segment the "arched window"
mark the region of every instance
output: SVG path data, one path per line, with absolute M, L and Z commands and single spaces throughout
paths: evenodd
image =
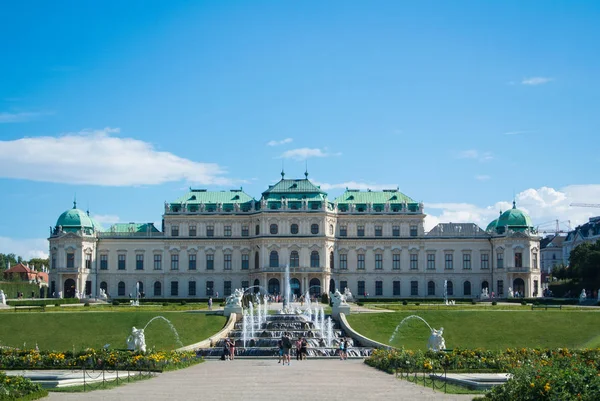
M 330 259 L 329 261 L 330 265 L 330 269 L 334 269 L 335 265 L 334 267 L 334 254 L 332 250 L 330 253 Z
M 259 292 L 260 290 L 260 283 L 259 279 L 255 279 L 253 283 L 254 288 L 254 292 L 255 294 Z
M 118 284 L 118 296 L 125 296 L 125 283 L 122 281 L 121 280 Z
M 103 281 L 103 282 L 100 283 L 100 288 L 102 291 L 103 289 L 105 293 L 108 293 L 108 288 L 107 283 Z
M 271 251 L 270 255 L 269 264 L 270 267 L 279 267 L 279 263 L 278 252 L 276 251 Z
M 318 267 L 320 266 L 319 253 L 318 251 L 313 251 L 311 252 L 310 261 L 310 266 L 313 267 Z
M 275 235 L 278 233 L 278 225 L 276 224 L 271 224 L 270 227 L 270 234 Z
M 454 295 L 453 290 L 453 285 L 452 281 L 447 281 L 447 294 L 448 296 L 452 296 Z
M 428 296 L 434 296 L 435 294 L 435 285 L 434 281 L 429 281 L 428 284 Z
M 513 292 L 516 296 L 520 297 L 524 297 L 525 295 L 525 284 L 524 280 L 520 278 L 516 278 L 513 282 Z
M 292 267 L 299 267 L 299 255 L 297 251 L 292 251 L 290 254 L 290 259 L 289 266 Z
M 319 225 L 317 224 L 312 224 L 311 227 L 311 234 L 315 235 L 319 233 Z
M 333 235 L 334 233 L 334 229 L 332 224 L 330 224 L 329 227 L 329 235 Z
M 298 234 L 299 230 L 298 224 L 291 224 L 290 230 L 291 234 Z
M 273 295 L 278 294 L 280 293 L 280 289 L 279 280 L 275 278 L 271 278 L 268 283 L 268 290 L 269 294 Z
M 254 261 L 254 265 L 255 269 L 259 269 L 260 268 L 259 263 L 259 252 L 256 252 L 255 254 Z
M 466 296 L 471 296 L 471 285 L 470 281 L 465 281 L 463 285 L 463 294 Z
M 257 224 L 255 227 L 255 235 L 257 235 L 257 237 L 260 233 L 260 226 Z
M 309 292 L 311 296 L 319 296 L 321 293 L 321 287 L 320 280 L 316 278 L 314 278 L 310 280 L 309 285 Z
M 140 295 L 144 293 L 144 286 L 143 282 L 139 281 L 137 283 L 139 287 L 138 292 L 139 290 L 139 295 L 142 296 Z
M 481 287 L 482 291 L 484 289 L 488 289 L 489 291 L 489 285 L 487 281 L 483 281 Z
M 154 295 L 155 297 L 159 297 L 162 296 L 162 286 L 161 282 L 157 281 L 154 284 Z

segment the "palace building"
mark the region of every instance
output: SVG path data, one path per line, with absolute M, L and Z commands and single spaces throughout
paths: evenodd
M 283 292 L 285 266 L 289 264 L 292 290 L 297 294 L 310 293 L 316 295 L 348 287 L 355 296 L 409 298 L 443 297 L 445 282 L 449 298 L 478 298 L 484 289 L 498 297 L 507 297 L 510 287 L 521 296 L 530 297 L 540 296 L 539 238 L 527 214 L 513 206 L 483 229 L 473 223 L 441 223 L 428 232 L 424 230 L 424 206 L 396 189 L 377 191 L 348 189 L 335 199 L 329 199 L 326 193 L 308 179 L 286 179 L 282 171 L 280 182 L 268 187 L 257 201 L 242 190 L 214 191 L 194 189 L 174 201 L 165 203 L 161 231 L 151 223 L 116 224 L 105 230 L 85 212 L 74 207 L 61 214 L 50 233 L 50 295 L 69 297 L 84 294 L 88 297 L 97 297 L 102 289 L 113 298 L 135 297 L 137 289 L 147 298 L 202 298 L 227 296 L 237 288 L 248 288 L 273 294 Z

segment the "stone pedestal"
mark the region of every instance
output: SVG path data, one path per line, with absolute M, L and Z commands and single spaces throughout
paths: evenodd
M 340 313 L 344 313 L 345 315 L 349 315 L 350 313 L 350 306 L 346 304 L 345 305 L 333 306 L 332 307 L 332 316 L 336 319 L 340 318 L 339 317 Z
M 232 313 L 236 313 L 238 317 L 243 315 L 243 309 L 241 305 L 239 306 L 233 306 L 229 305 L 229 306 L 226 305 L 224 309 L 224 315 L 225 317 L 229 317 Z

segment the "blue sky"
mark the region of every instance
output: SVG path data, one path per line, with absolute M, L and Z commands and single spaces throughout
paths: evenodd
M 217 189 L 241 188 L 258 199 L 267 185 L 277 180 L 283 163 L 287 177 L 302 177 L 307 161 L 310 177 L 335 197 L 346 187 L 379 189 L 398 186 L 402 192 L 425 203 L 428 228 L 439 221 L 469 221 L 485 225 L 514 199 L 543 228 L 555 219 L 575 226 L 600 213 L 600 209 L 570 208 L 570 202 L 600 203 L 599 169 L 598 147 L 600 72 L 600 6 L 599 2 L 484 1 L 327 1 L 278 2 L 274 1 L 103 1 L 17 1 L 4 5 L 0 18 L 0 35 L 3 39 L 0 68 L 0 134 L 0 252 L 14 252 L 27 257 L 45 253 L 48 228 L 77 195 L 79 208 L 87 209 L 102 222 L 160 221 L 164 201 L 177 198 L 190 186 Z

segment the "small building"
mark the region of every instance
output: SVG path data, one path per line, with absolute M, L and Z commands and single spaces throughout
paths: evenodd
M 9 268 L 3 272 L 4 279 L 9 280 L 17 280 L 19 279 L 23 281 L 34 282 L 38 284 L 48 284 L 48 273 L 44 271 L 36 271 L 34 267 L 31 267 L 27 264 L 19 263 Z
M 540 242 L 541 265 L 542 279 L 543 282 L 548 282 L 548 278 L 555 266 L 566 265 L 565 261 L 563 258 L 563 243 L 566 238 L 564 235 L 551 235 L 544 238 Z
M 570 253 L 574 248 L 583 243 L 594 243 L 600 239 L 600 215 L 595 217 L 591 217 L 587 223 L 576 227 L 573 231 L 569 232 L 563 243 L 562 252 L 563 250 L 563 259 L 566 265 L 569 263 Z

